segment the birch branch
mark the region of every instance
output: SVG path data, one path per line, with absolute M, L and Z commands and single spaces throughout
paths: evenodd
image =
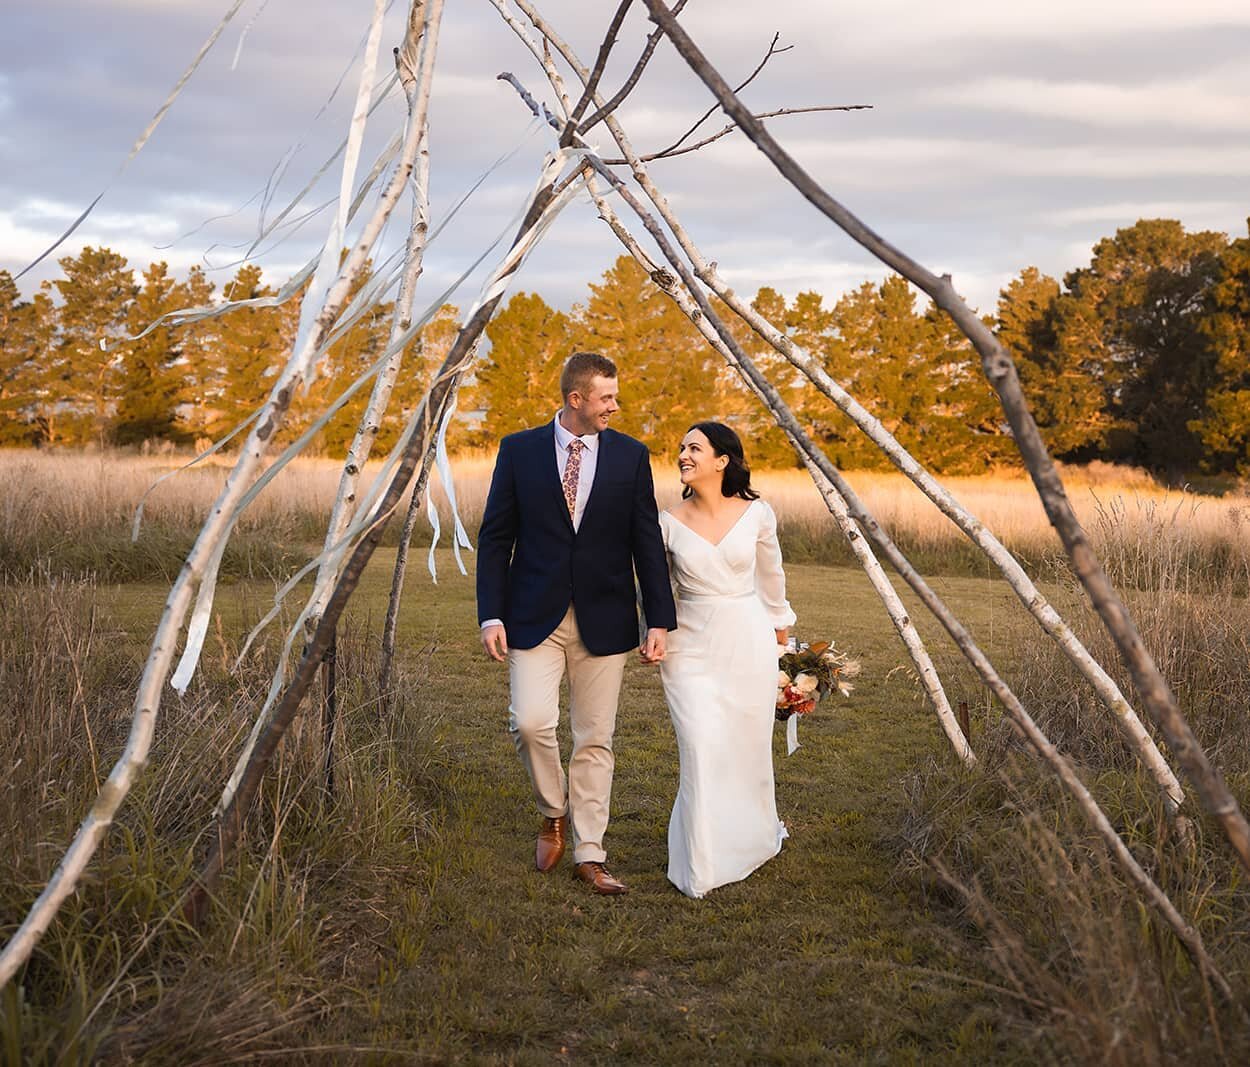
M 305 631 L 311 636 L 334 586 L 343 557 L 341 547 L 357 510 L 359 484 L 402 364 L 404 345 L 400 342 L 411 327 L 413 298 L 421 271 L 428 228 L 428 108 L 443 5 L 428 8 L 426 0 L 413 0 L 403 44 L 393 51 L 398 72 L 409 102 L 407 129 L 420 129 L 410 173 L 415 173 L 415 190 L 401 280 L 386 347 L 394 350 L 376 376 L 371 395 L 346 457 L 327 530 L 323 554 L 305 612 Z M 217 810 L 226 810 L 272 709 L 271 702 L 266 702 L 244 745 L 220 797 Z M 275 670 L 285 671 L 285 656 Z M 278 693 L 276 680 L 270 700 Z M 332 732 L 326 722 L 326 736 Z
M 955 754 L 966 767 L 975 765 L 976 757 L 958 724 L 934 664 L 895 588 L 849 513 L 846 500 L 820 469 L 812 468 L 811 473 L 822 498 L 881 601 L 915 668 L 921 685 L 935 710 L 940 725 Z M 688 293 L 668 272 L 657 270 L 632 234 L 626 229 L 595 185 L 593 178 L 587 176 L 587 185 L 601 216 L 632 256 L 693 323 L 708 343 L 740 376 L 760 401 L 772 411 L 772 402 L 741 369 L 737 355 L 731 350 Z M 791 445 L 801 452 L 802 444 L 787 432 Z
M 369 528 L 354 549 L 335 586 L 332 595 L 290 681 L 264 727 L 221 820 L 217 836 L 186 900 L 185 915 L 196 924 L 205 918 L 211 893 L 221 873 L 225 859 L 237 842 L 245 819 L 267 768 L 312 681 L 345 606 L 357 586 L 389 520 L 411 482 L 415 472 L 454 397 L 462 374 L 476 350 L 476 343 L 524 257 L 570 197 L 554 201 L 551 192 L 566 154 L 549 157 L 542 177 L 530 200 L 520 228 L 509 252 L 492 274 L 482 297 L 462 327 L 412 421 L 402 456 L 391 482 L 373 510 Z M 441 14 L 442 0 L 431 0 L 428 19 Z
M 817 484 L 836 522 L 869 577 L 916 668 L 921 683 L 931 701 L 940 724 L 956 755 L 967 765 L 975 764 L 975 757 L 955 717 L 936 670 L 902 602 L 874 555 L 848 517 L 843 496 L 819 478 Z M 746 357 L 727 331 L 714 329 L 711 318 L 693 304 L 667 272 L 656 271 L 636 240 L 629 234 L 587 174 L 587 185 L 602 217 L 629 252 L 644 266 L 660 288 L 673 299 L 726 362 L 737 369 Z M 678 271 L 681 263 L 658 225 L 628 188 L 602 162 L 592 159 L 588 166 L 598 171 L 631 206 Z M 562 99 L 568 98 L 559 75 L 549 60 L 543 64 L 556 95 Z M 508 78 L 532 112 L 538 114 L 538 104 L 514 77 Z M 768 395 L 753 390 L 781 422 L 772 401 L 781 402 L 777 394 Z M 526 29 L 514 19 L 509 22 L 514 31 L 528 37 Z M 690 280 L 687 291 L 698 286 Z M 609 128 L 613 128 L 616 120 L 609 118 Z M 578 65 L 566 55 L 576 71 Z
M 583 120 L 578 127 L 578 132 L 584 133 L 596 125 L 617 108 L 634 88 L 648 64 L 663 34 L 662 30 L 658 28 L 648 35 L 641 56 L 618 92 L 589 117 Z M 674 13 L 679 13 L 688 0 L 678 0 L 673 9 Z
M 710 288 L 760 336 L 801 371 L 878 445 L 896 467 L 903 472 L 997 565 L 1026 608 L 1088 680 L 1112 715 L 1130 747 L 1136 752 L 1155 781 L 1170 816 L 1176 814 L 1184 798 L 1180 783 L 1118 686 L 1090 654 L 998 539 L 903 448 L 890 432 L 827 373 L 822 366 L 736 295 L 697 247 L 650 176 L 618 121 L 609 117 L 608 126 L 634 176 L 673 233 L 699 279 Z M 584 68 L 569 46 L 554 35 L 549 39 L 580 78 L 585 78 Z M 519 5 L 533 21 L 541 18 L 526 0 Z M 539 27 L 541 32 L 549 32 L 549 27 Z
M 27 959 L 66 897 L 72 892 L 146 761 L 153 737 L 161 693 L 171 667 L 181 629 L 193 597 L 211 571 L 234 521 L 235 508 L 255 477 L 272 439 L 283 424 L 296 389 L 312 371 L 312 357 L 342 308 L 412 169 L 401 162 L 358 240 L 343 263 L 306 335 L 294 347 L 241 451 L 168 596 L 136 694 L 131 728 L 125 747 L 49 881 L 0 955 L 0 987 L 4 986 Z M 363 123 L 353 131 L 357 142 L 363 134 Z M 415 135 L 410 138 L 413 151 L 416 144 Z
M 779 171 L 803 196 L 851 237 L 922 290 L 949 315 L 980 355 L 983 371 L 997 395 L 1050 522 L 1058 532 L 1077 575 L 1119 651 L 1145 707 L 1197 791 L 1204 808 L 1217 820 L 1245 870 L 1250 871 L 1250 823 L 1197 739 L 1139 633 L 1125 604 L 1117 593 L 1072 508 L 1061 479 L 1029 409 L 1011 356 L 980 318 L 958 295 L 948 274 L 940 278 L 883 239 L 825 191 L 770 135 L 754 118 L 710 64 L 660 0 L 645 0 L 656 22 L 662 26 L 684 59 Z
M 934 665 L 897 594 L 875 557 L 846 517 L 846 507 L 840 493 L 822 491 L 827 505 L 880 598 L 914 665 L 922 685 L 930 699 L 944 733 L 959 759 L 968 766 L 976 761 L 974 755 L 957 722 Z M 628 250 L 647 268 L 659 287 L 676 302 L 732 368 L 747 358 L 727 330 L 719 331 L 708 326 L 717 320 L 683 299 L 673 285 L 671 274 L 666 280 L 650 266 L 640 247 L 620 224 L 609 204 L 591 187 L 599 212 Z M 641 220 L 679 274 L 683 267 L 669 244 L 663 231 L 624 183 L 600 161 L 592 159 L 590 164 L 612 185 Z M 568 98 L 561 79 L 550 59 L 542 63 L 554 91 L 562 99 Z M 492 0 L 512 29 L 526 40 L 528 32 L 503 6 L 503 0 Z M 558 39 L 552 42 L 573 68 L 584 76 L 584 70 L 568 48 Z M 606 119 L 622 150 L 628 154 L 628 143 L 613 116 Z M 508 76 L 529 108 L 537 114 L 537 104 L 514 77 Z M 778 394 L 766 399 L 757 392 L 776 417 L 771 400 L 781 401 Z M 535 17 L 528 5 L 520 4 L 532 21 Z M 530 41 L 530 51 L 536 55 L 544 54 Z M 698 286 L 692 280 L 687 283 L 687 291 L 693 292 Z
M 995 536 L 903 448 L 894 436 L 825 371 L 824 367 L 734 293 L 696 245 L 659 189 L 655 185 L 616 118 L 608 117 L 608 127 L 637 180 L 677 240 L 698 277 L 767 342 L 809 378 L 825 396 L 834 402 L 986 555 L 997 566 L 1027 609 L 1091 684 L 1112 715 L 1130 747 L 1137 753 L 1156 783 L 1169 814 L 1175 814 L 1185 798 L 1180 783 L 1124 695 L 1040 592 L 1020 565 Z M 584 77 L 584 70 L 569 47 L 557 37 L 551 41 L 572 68 Z M 537 14 L 525 0 L 519 4 L 533 20 Z
M 408 509 L 401 529 L 382 637 L 377 688 L 384 715 L 390 708 L 390 688 L 398 624 L 398 618 L 405 581 L 411 540 L 421 513 L 423 500 L 426 493 L 431 466 L 434 461 L 436 442 L 432 440 L 422 461 L 422 465 L 412 491 Z
M 578 131 L 578 124 L 590 102 L 595 98 L 598 85 L 606 67 L 606 64 L 632 0 L 621 0 L 600 46 L 595 65 L 587 77 L 582 95 L 570 114 L 559 139 L 560 147 L 567 147 L 571 145 Z
M 1202 970 L 1231 1001 L 1231 988 L 1207 953 L 1198 931 L 1187 923 L 1164 892 L 1134 858 L 1097 803 L 1062 754 L 1054 748 L 959 621 L 916 570 L 863 505 L 844 478 L 805 434 L 776 390 L 763 377 L 723 323 L 683 261 L 675 253 L 662 230 L 606 167 L 597 167 L 635 211 L 699 305 L 700 319 L 708 319 L 735 360 L 734 364 L 755 393 L 764 401 L 810 471 L 823 475 L 846 501 L 852 517 L 886 556 L 939 621 L 986 684 L 1007 709 L 1014 725 L 1070 792 L 1097 833 L 1132 882 L 1153 905 Z M 665 289 L 673 287 L 676 281 L 666 270 L 652 274 L 656 283 Z M 540 31 L 550 40 L 547 30 L 536 23 Z M 529 7 L 524 0 L 517 0 L 524 10 Z
M 1231 986 L 1208 953 L 1199 932 L 1180 914 L 1168 896 L 1138 862 L 1066 758 L 1049 741 L 956 616 L 915 569 L 859 499 L 849 484 L 802 430 L 781 397 L 736 344 L 691 276 L 681 279 L 699 303 L 697 322 L 710 320 L 739 373 L 767 407 L 800 456 L 837 519 L 840 495 L 850 518 L 869 536 L 943 627 L 989 689 L 1004 706 L 1015 728 L 1058 778 L 1128 878 L 1167 923 L 1197 965 L 1229 1002 L 1235 1002 Z M 663 270 L 652 277 L 667 292 L 676 289 L 676 279 Z
M 417 282 L 423 269 L 423 256 L 429 229 L 428 179 L 429 175 L 428 131 L 428 106 L 432 85 L 438 25 L 433 23 L 428 33 L 422 33 L 423 20 L 415 17 L 409 23 L 408 37 L 419 37 L 420 57 L 416 62 L 416 78 L 400 60 L 402 56 L 408 64 L 419 42 L 407 39 L 402 49 L 395 50 L 402 77 L 413 78 L 405 87 L 409 101 L 409 121 L 422 131 L 418 145 L 412 213 L 406 245 L 404 267 L 387 343 L 393 346 L 410 327 Z M 405 352 L 400 346 L 380 371 L 346 457 L 325 538 L 327 555 L 316 578 L 308 629 L 313 629 L 330 593 L 337 570 L 337 556 L 328 552 L 342 538 L 355 512 L 358 486 L 392 394 Z M 416 0 L 411 13 L 418 17 L 426 0 Z

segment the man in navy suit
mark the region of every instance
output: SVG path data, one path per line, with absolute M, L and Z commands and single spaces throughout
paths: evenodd
M 562 406 L 552 423 L 504 437 L 500 446 L 479 534 L 477 576 L 478 612 L 483 645 L 492 659 L 509 664 L 511 698 L 509 729 L 529 775 L 543 820 L 536 848 L 536 867 L 550 872 L 562 857 L 571 822 L 575 874 L 600 894 L 624 894 L 628 889 L 606 869 L 603 839 L 608 821 L 614 760 L 612 742 L 624 664 L 639 638 L 635 574 L 649 628 L 639 650 L 644 662 L 654 664 L 664 658 L 667 631 L 676 628 L 676 617 L 647 449 L 642 443 L 607 427 L 617 408 L 617 369 L 609 358 L 582 351 L 568 358 L 561 375 Z M 573 749 L 566 779 L 556 736 L 560 682 L 568 672 Z

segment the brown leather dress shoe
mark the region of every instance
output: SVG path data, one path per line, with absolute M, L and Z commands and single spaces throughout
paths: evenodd
M 537 839 L 536 852 L 536 866 L 538 871 L 546 873 L 552 870 L 559 862 L 565 851 L 568 826 L 568 816 L 554 818 L 545 818 Z
M 579 863 L 575 867 L 575 876 L 590 885 L 595 893 L 603 895 L 620 895 L 628 893 L 628 887 L 613 876 L 602 862 L 592 862 Z

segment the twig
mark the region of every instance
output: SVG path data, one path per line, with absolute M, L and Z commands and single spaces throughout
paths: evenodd
M 696 151 L 722 138 L 738 129 L 737 123 L 731 123 L 718 132 L 693 144 L 680 148 L 673 146 L 658 152 L 639 156 L 637 161 L 645 163 L 661 159 L 667 159 Z M 874 105 L 859 104 L 861 105 L 828 105 L 778 109 L 773 111 L 760 113 L 754 116 L 758 120 L 795 114 L 842 111 L 846 112 L 872 109 Z M 629 163 L 628 158 L 605 158 L 603 162 L 608 165 L 623 165 Z
M 579 124 L 578 133 L 584 133 L 615 111 L 636 85 L 649 62 L 659 41 L 663 36 L 663 31 L 658 28 L 648 36 L 642 54 L 619 91 L 593 114 Z M 681 12 L 688 0 L 679 0 L 672 9 L 675 14 Z
M 777 48 L 777 43 L 781 37 L 779 31 L 774 36 L 764 56 L 752 73 L 735 88 L 735 92 L 739 92 L 751 83 L 762 71 L 766 65 L 773 56 L 794 49 L 793 45 Z M 684 141 L 695 133 L 700 126 L 720 108 L 718 104 L 714 104 L 705 111 L 688 130 L 684 133 L 669 147 L 656 154 L 658 156 L 668 155 L 681 146 Z
M 616 42 L 617 35 L 633 0 L 621 0 L 602 42 L 593 68 L 586 82 L 582 95 L 569 117 L 559 139 L 560 147 L 567 147 L 571 145 L 578 131 L 578 124 L 586 109 L 594 97 L 611 51 Z

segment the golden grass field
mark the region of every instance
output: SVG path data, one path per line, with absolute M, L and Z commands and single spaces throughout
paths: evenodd
M 818 708 L 794 757 L 775 746 L 779 810 L 792 832 L 784 852 L 745 882 L 689 903 L 664 882 L 664 830 L 676 783 L 675 747 L 655 672 L 631 664 L 622 693 L 610 852 L 634 891 L 623 902 L 591 899 L 564 869 L 552 878 L 531 872 L 535 814 L 504 723 L 507 675 L 483 660 L 473 607 L 473 579 L 456 574 L 444 539 L 438 584 L 411 574 L 401 616 L 399 663 L 386 714 L 377 687 L 378 638 L 394 555 L 394 525 L 352 601 L 340 635 L 336 795 L 325 796 L 317 694 L 282 746 L 206 926 L 195 931 L 179 920 L 179 899 L 203 853 L 212 807 L 266 689 L 277 643 L 272 633 L 235 672 L 241 637 L 269 604 L 275 584 L 315 551 L 339 474 L 333 461 L 302 459 L 278 476 L 237 529 L 200 674 L 184 697 L 166 692 L 151 761 L 90 868 L 17 981 L 0 992 L 0 1059 L 13 1063 L 643 1063 L 1102 1064 L 1245 1063 L 1250 1055 L 1250 893 L 1215 825 L 1193 809 L 1197 835 L 1191 847 L 1172 834 L 1155 792 L 1093 696 L 977 553 L 901 476 L 852 472 L 849 479 L 973 632 L 1043 728 L 1066 753 L 1138 858 L 1200 930 L 1241 1001 L 1222 1004 L 1116 869 L 1066 796 L 1039 769 L 984 689 L 908 592 L 903 594 L 953 700 L 969 703 L 979 769 L 965 772 L 952 757 L 873 591 L 843 548 L 818 496 L 801 472 L 760 472 L 756 484 L 778 511 L 792 599 L 803 636 L 830 637 L 864 664 L 852 696 Z M 213 460 L 165 482 L 152 495 L 142 536 L 129 541 L 136 501 L 174 462 L 150 456 L 0 452 L 0 691 L 0 750 L 11 754 L 0 784 L 0 942 L 14 932 L 124 743 L 135 686 L 164 596 L 228 468 Z M 1066 472 L 1072 498 L 1202 743 L 1244 806 L 1250 804 L 1250 550 L 1245 499 L 1163 492 L 1141 473 L 1097 468 Z M 947 483 L 1039 575 L 1045 592 L 1132 697 L 1114 648 L 1074 587 L 1027 482 L 1003 475 Z M 461 511 L 473 532 L 490 476 L 489 456 L 454 460 Z M 661 506 L 677 496 L 675 471 L 656 465 Z
M 1171 550 L 1239 571 L 1242 580 L 1250 564 L 1250 497 L 1213 497 L 1160 488 L 1143 472 L 1099 464 L 1064 472 L 1075 512 L 1096 540 L 1114 551 L 1132 551 L 1163 540 Z M 48 454 L 28 451 L 0 451 L 0 478 L 7 489 L 0 501 L 0 544 L 20 545 L 38 530 L 56 530 L 62 538 L 89 540 L 107 530 L 127 532 L 136 505 L 150 486 L 184 460 L 105 453 Z M 960 558 L 967 573 L 985 573 L 961 533 L 901 473 L 851 472 L 846 475 L 873 513 L 901 545 L 917 553 L 919 561 L 949 571 Z M 1030 482 L 1018 471 L 986 476 L 945 479 L 946 486 L 1013 551 L 1028 561 L 1041 562 L 1060 549 Z M 270 531 L 280 538 L 315 542 L 333 499 L 341 466 L 329 459 L 299 459 L 278 475 L 241 518 L 240 531 Z M 822 500 L 804 471 L 759 471 L 754 483 L 778 513 L 783 530 L 790 530 L 793 556 L 821 562 L 846 560 Z M 170 477 L 152 492 L 145 507 L 146 521 L 158 528 L 192 530 L 206 514 L 228 472 L 228 459 L 213 458 Z M 459 510 L 473 532 L 489 485 L 493 456 L 475 454 L 455 457 L 453 464 Z M 674 466 L 657 462 L 654 473 L 661 508 L 678 499 L 679 483 Z

